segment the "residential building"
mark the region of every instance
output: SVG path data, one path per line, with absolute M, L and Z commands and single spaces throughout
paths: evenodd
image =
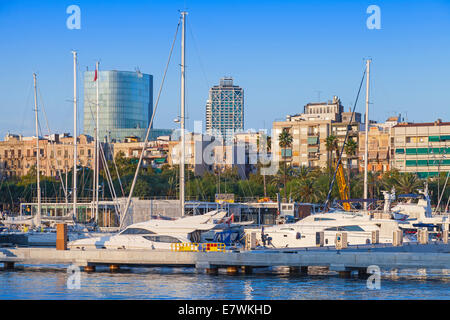
M 293 167 L 303 166 L 325 168 L 329 165 L 329 160 L 331 160 L 331 155 L 326 146 L 326 139 L 331 135 L 336 136 L 339 149 L 342 148 L 348 130 L 348 139 L 354 139 L 358 144 L 359 140 L 358 134 L 361 127 L 361 114 L 356 112 L 352 116 L 352 112 L 343 112 L 344 108 L 339 98 L 335 96 L 329 102 L 309 103 L 304 107 L 304 112 L 300 114 L 290 115 L 286 116 L 286 121 L 277 121 L 273 123 L 273 141 L 277 140 L 280 133 L 284 130 L 288 130 L 294 139 L 291 148 L 280 148 L 278 152 L 282 162 L 285 158 Z M 350 163 L 348 160 L 344 149 L 342 163 L 345 168 L 349 163 L 354 168 L 358 168 L 358 159 L 357 155 L 351 156 Z
M 36 166 L 37 153 L 36 150 L 36 137 L 25 137 L 18 135 L 8 134 L 3 141 L 0 141 L 0 175 L 8 177 L 15 176 L 20 177 L 28 174 L 29 170 Z M 41 175 L 48 176 L 57 176 L 62 172 L 66 172 L 73 168 L 73 137 L 67 134 L 60 135 L 55 134 L 50 136 L 39 137 L 40 161 L 40 169 Z M 94 163 L 94 155 L 95 145 L 91 137 L 81 134 L 78 138 L 78 146 L 77 150 L 78 160 L 78 165 L 85 167 L 92 167 Z
M 392 168 L 397 169 L 401 172 L 406 172 L 417 173 L 419 177 L 424 178 L 437 175 L 441 172 L 446 172 L 450 171 L 450 122 L 443 122 L 439 119 L 431 123 L 400 123 L 392 127 L 391 136 L 391 162 Z
M 329 159 L 329 155 L 326 148 L 326 139 L 331 133 L 331 120 L 296 120 L 292 121 L 279 121 L 273 123 L 272 138 L 272 148 L 277 147 L 278 159 L 288 162 L 291 166 L 296 167 L 304 166 L 326 168 Z M 287 130 L 292 135 L 293 139 L 291 147 L 287 148 L 279 148 L 279 136 L 283 130 Z
M 213 145 L 217 143 L 213 137 L 199 133 L 185 133 L 185 163 L 188 169 L 193 171 L 195 175 L 202 175 L 206 172 L 212 170 L 213 160 Z M 180 139 L 176 141 L 170 141 L 168 144 L 168 153 L 167 162 L 171 166 L 180 164 L 181 154 L 181 146 Z
M 369 126 L 369 131 L 368 138 L 369 136 L 368 147 L 368 171 L 381 172 L 385 172 L 390 170 L 390 145 L 389 147 L 390 135 L 389 128 L 385 128 L 381 126 Z M 364 131 L 359 133 L 359 161 L 360 159 L 359 170 L 360 172 L 364 172 L 365 139 L 366 135 Z
M 400 114 L 399 116 L 390 117 L 383 123 L 369 123 L 369 137 L 368 160 L 368 170 L 382 173 L 390 170 L 392 157 L 390 140 L 392 128 L 403 120 Z M 359 168 L 360 173 L 364 171 L 365 138 L 365 132 L 361 131 L 359 134 L 359 159 L 360 161 Z
M 240 87 L 233 84 L 233 78 L 222 78 L 219 85 L 215 86 L 210 89 L 206 107 L 206 129 L 208 134 L 224 140 L 227 144 L 232 142 L 232 137 L 235 132 L 240 132 L 244 130 L 244 90 Z
M 169 141 L 157 139 L 157 140 L 148 142 L 145 151 L 142 164 L 143 168 L 150 166 L 157 168 L 166 163 L 169 151 Z M 126 158 L 140 158 L 144 144 L 144 142 L 136 141 L 138 137 L 125 137 L 126 142 L 118 143 L 112 143 L 113 157 L 115 158 L 121 153 Z

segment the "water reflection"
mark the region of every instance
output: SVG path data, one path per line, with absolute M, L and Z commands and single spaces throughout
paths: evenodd
M 366 280 L 355 277 L 344 279 L 329 274 L 327 270 L 310 268 L 309 275 L 291 274 L 285 270 L 255 269 L 253 274 L 228 275 L 222 269 L 217 276 L 198 272 L 194 269 L 159 268 L 149 269 L 144 268 L 126 269 L 113 273 L 99 267 L 95 273 L 81 273 L 81 289 L 67 289 L 67 270 L 60 266 L 26 266 L 23 270 L 0 271 L 0 299 L 203 299 L 207 300 L 216 299 L 256 300 L 265 299 L 301 300 L 306 299 L 450 299 L 448 284 L 450 277 L 448 270 L 399 270 L 393 275 L 390 270 L 382 273 L 380 290 L 369 290 L 366 286 Z

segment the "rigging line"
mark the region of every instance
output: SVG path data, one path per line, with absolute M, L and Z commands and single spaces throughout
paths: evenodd
M 435 213 L 436 213 L 440 211 L 440 205 L 442 198 L 444 195 L 448 180 L 449 179 L 450 171 L 448 171 L 444 186 L 442 190 L 442 192 L 439 198 L 439 194 L 438 193 L 439 200 L 438 198 L 438 203 L 435 209 Z M 438 178 L 439 179 L 440 179 L 439 175 Z
M 342 156 L 345 146 L 349 133 L 348 127 L 347 129 L 343 144 L 340 151 L 339 156 L 334 173 L 332 181 L 329 188 L 328 194 L 326 200 L 324 204 L 324 208 L 326 209 L 328 205 L 331 194 L 334 184 L 339 166 L 341 162 L 342 158 Z M 366 75 L 366 70 L 364 70 L 360 85 L 357 94 L 353 108 L 351 117 L 349 121 L 349 127 L 353 121 L 353 119 L 355 112 L 356 106 L 359 99 L 360 92 Z M 366 140 L 368 135 L 366 131 Z
M 444 214 L 445 212 L 446 214 L 449 207 L 450 201 L 450 197 L 449 195 L 448 199 L 444 212 Z
M 25 115 L 28 109 L 27 110 L 27 106 L 29 106 L 30 98 L 33 86 L 32 82 L 31 84 L 30 82 L 28 89 L 28 95 L 27 95 L 25 107 L 23 108 L 22 121 L 19 131 L 23 134 L 24 134 L 24 129 Z
M 209 91 L 210 86 L 210 82 L 208 80 L 203 63 L 202 62 L 201 56 L 200 56 L 197 44 L 194 36 L 193 29 L 192 25 L 188 19 L 187 24 L 187 29 L 189 30 L 192 40 L 199 62 L 200 68 L 202 71 L 207 88 Z
M 104 166 L 104 170 L 106 174 L 107 178 L 106 180 L 107 180 L 108 185 L 113 202 L 116 215 L 120 218 L 120 209 L 118 208 L 117 197 L 112 180 L 109 170 L 105 155 L 102 147 L 100 143 L 101 156 L 102 162 Z
M 45 107 L 40 89 L 38 86 L 38 91 L 41 103 L 41 108 L 44 115 L 49 136 L 51 135 L 51 130 L 50 130 L 48 118 L 46 114 Z M 68 193 L 64 186 L 64 183 L 62 179 L 61 171 L 58 167 L 57 172 L 58 170 L 58 175 L 60 178 L 61 184 L 62 184 L 65 197 L 67 197 Z M 49 144 L 51 144 L 53 153 L 56 154 L 55 152 L 55 148 L 54 141 Z M 52 185 L 56 195 L 56 188 L 53 181 L 52 181 Z M 39 123 L 39 127 L 42 135 L 43 135 L 43 131 L 40 127 L 40 121 Z M 50 161 L 47 161 L 47 166 Z M 48 156 L 47 154 L 47 158 L 49 158 Z
M 177 36 L 181 22 L 181 18 L 180 16 L 177 26 L 175 34 L 167 62 L 162 80 L 153 112 L 147 131 L 142 151 L 139 160 L 134 177 L 127 201 L 123 216 L 121 218 L 120 225 L 120 229 L 122 228 L 124 219 L 127 214 L 133 192 L 139 171 L 147 145 L 149 135 L 158 106 L 160 97 L 165 80 L 167 72 L 169 66 Z
M 112 159 L 113 157 L 113 162 L 117 176 L 118 180 L 121 190 L 123 197 L 125 197 L 125 195 L 123 187 L 120 176 L 118 170 L 115 160 L 115 158 L 113 155 Z

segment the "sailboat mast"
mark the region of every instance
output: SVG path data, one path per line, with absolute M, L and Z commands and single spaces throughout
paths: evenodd
M 181 51 L 181 112 L 180 116 L 181 130 L 181 148 L 180 171 L 180 198 L 181 216 L 185 216 L 185 40 L 186 42 L 185 32 L 186 18 L 187 12 L 181 12 L 182 18 L 182 28 Z
M 97 60 L 96 65 L 97 78 L 96 81 L 96 141 L 95 164 L 95 208 L 96 222 L 98 222 L 98 203 L 99 187 L 98 189 L 99 181 L 99 77 L 99 63 Z
M 365 123 L 365 144 L 364 167 L 364 199 L 367 200 L 368 198 L 368 163 L 369 131 L 369 95 L 370 73 L 370 68 L 371 58 L 366 61 L 366 76 L 367 74 L 366 83 L 366 100 Z M 368 203 L 364 201 L 364 210 L 367 211 Z
M 35 116 L 36 141 L 36 164 L 37 186 L 37 191 L 38 205 L 36 217 L 36 223 L 39 227 L 41 223 L 41 200 L 40 177 L 40 157 L 39 136 L 38 117 L 37 94 L 36 75 L 37 74 L 33 73 L 34 88 Z
M 77 64 L 77 52 L 72 50 L 73 58 L 74 81 L 74 111 L 73 109 L 74 115 L 74 130 L 73 137 L 74 151 L 73 149 L 74 154 L 73 159 L 74 157 L 73 170 L 73 218 L 76 219 L 77 214 L 77 205 L 76 207 L 77 201 L 77 72 L 76 68 Z

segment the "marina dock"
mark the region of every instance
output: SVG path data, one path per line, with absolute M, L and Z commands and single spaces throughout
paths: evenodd
M 242 270 L 248 273 L 254 268 L 271 267 L 289 267 L 292 272 L 307 272 L 307 267 L 326 267 L 331 271 L 335 271 L 344 276 L 355 270 L 364 274 L 368 266 L 376 265 L 381 269 L 450 269 L 450 244 L 439 244 L 417 245 L 413 244 L 398 247 L 378 246 L 364 246 L 339 250 L 332 248 L 308 248 L 284 250 L 276 250 L 272 249 L 260 250 L 213 252 L 186 252 L 166 251 L 93 249 L 89 250 L 57 250 L 53 248 L 0 248 L 0 262 L 4 264 L 5 269 L 13 269 L 15 264 L 53 264 L 76 265 L 85 269 L 83 271 L 95 271 L 96 266 L 105 266 L 114 271 L 122 266 L 127 267 L 191 267 L 211 273 L 217 273 L 218 268 L 226 268 L 228 273 L 236 273 Z

